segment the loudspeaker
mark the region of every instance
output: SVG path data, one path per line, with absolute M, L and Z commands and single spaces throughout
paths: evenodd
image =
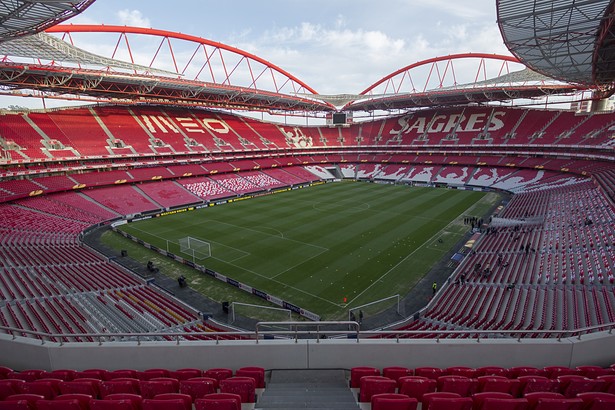
M 222 309 L 224 313 L 228 314 L 229 312 L 229 307 L 230 303 L 228 301 L 224 301 L 223 303 L 222 301 Z

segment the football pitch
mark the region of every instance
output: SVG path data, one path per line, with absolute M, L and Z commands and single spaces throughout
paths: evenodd
M 460 222 L 465 215 L 483 216 L 475 205 L 486 195 L 482 192 L 373 184 L 356 182 L 340 182 L 289 191 L 123 225 L 121 229 L 162 249 L 166 249 L 186 259 L 192 259 L 191 253 L 180 252 L 179 239 L 190 237 L 210 243 L 211 256 L 206 258 L 195 257 L 196 263 L 318 314 L 324 319 L 347 319 L 348 309 L 398 294 L 403 297 L 469 229 Z M 189 281 L 190 286 L 199 291 L 199 281 Z

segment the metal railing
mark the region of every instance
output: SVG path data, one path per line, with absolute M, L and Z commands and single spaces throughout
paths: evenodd
M 107 342 L 135 342 L 139 345 L 144 342 L 152 341 L 159 342 L 190 343 L 200 337 L 199 341 L 213 341 L 217 344 L 228 341 L 242 341 L 248 343 L 253 342 L 257 344 L 262 340 L 271 339 L 281 339 L 297 342 L 301 339 L 315 339 L 318 344 L 325 338 L 340 339 L 355 339 L 356 343 L 366 339 L 375 340 L 384 338 L 398 343 L 403 339 L 422 338 L 419 340 L 439 342 L 449 337 L 464 338 L 479 343 L 483 340 L 492 338 L 515 340 L 520 343 L 525 339 L 536 340 L 536 336 L 552 335 L 545 340 L 560 341 L 565 338 L 575 337 L 580 341 L 584 335 L 600 332 L 607 332 L 610 336 L 615 328 L 615 322 L 570 330 L 383 330 L 361 331 L 359 322 L 353 321 L 299 322 L 258 322 L 255 331 L 203 332 L 159 332 L 137 333 L 49 333 L 4 326 L 0 326 L 0 332 L 10 335 L 12 339 L 23 338 L 29 340 L 39 339 L 42 344 L 50 343 L 65 344 L 67 339 L 77 343 L 86 343 L 75 340 L 89 338 L 101 345 Z M 335 329 L 325 330 L 333 326 Z

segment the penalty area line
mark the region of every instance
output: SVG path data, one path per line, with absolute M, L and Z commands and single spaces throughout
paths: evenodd
M 274 282 L 283 286 L 317 299 L 337 307 L 341 306 L 327 299 L 295 287 L 281 281 L 268 277 L 250 269 L 236 265 L 232 263 L 228 264 L 237 268 L 254 274 L 266 280 Z

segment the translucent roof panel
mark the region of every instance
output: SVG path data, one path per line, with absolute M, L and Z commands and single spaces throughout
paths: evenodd
M 511 52 L 526 65 L 534 70 L 556 79 L 584 84 L 603 84 L 613 82 L 614 76 L 610 73 L 601 72 L 600 69 L 607 69 L 611 66 L 603 60 L 614 54 L 603 51 L 608 49 L 613 15 L 612 0 L 497 0 L 498 23 L 506 45 Z
M 35 33 L 42 31 L 81 12 L 96 1 L 94 0 L 71 1 L 61 0 L 0 0 L 0 43 L 13 38 Z

